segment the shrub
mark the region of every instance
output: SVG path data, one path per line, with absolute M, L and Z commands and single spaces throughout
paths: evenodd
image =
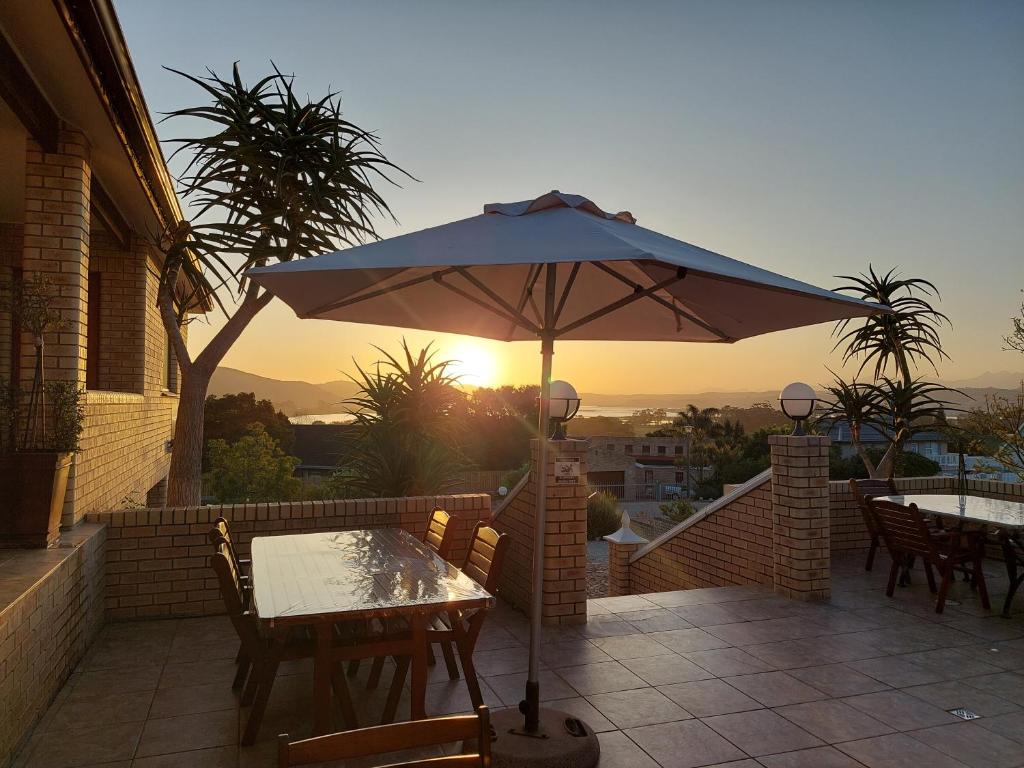
M 621 522 L 621 514 L 618 508 L 618 502 L 615 496 L 606 492 L 595 492 L 589 496 L 587 508 L 587 531 L 588 539 L 598 539 L 619 529 Z
M 674 523 L 679 523 L 684 521 L 694 514 L 695 510 L 691 503 L 684 499 L 677 499 L 660 505 L 659 510 L 664 518 Z

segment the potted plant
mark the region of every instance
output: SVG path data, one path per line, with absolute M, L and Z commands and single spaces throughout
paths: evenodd
M 76 381 L 45 381 L 44 355 L 46 335 L 61 330 L 65 322 L 54 304 L 58 294 L 48 279 L 38 274 L 10 285 L 4 298 L 16 327 L 32 335 L 34 346 L 34 369 L 30 388 L 26 393 L 14 382 L 0 382 L 0 547 L 49 547 L 59 542 L 59 528 L 67 484 L 74 453 L 78 448 L 84 421 L 83 392 Z

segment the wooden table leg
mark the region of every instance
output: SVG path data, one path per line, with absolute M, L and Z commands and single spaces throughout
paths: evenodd
M 313 731 L 313 735 L 323 735 L 331 731 L 331 691 L 333 662 L 331 653 L 332 647 L 332 624 L 325 622 L 321 622 L 316 625 L 316 645 L 314 661 Z
M 425 614 L 414 614 L 410 619 L 412 634 L 412 657 L 411 704 L 410 708 L 412 721 L 426 718 L 425 705 L 427 670 L 426 619 Z

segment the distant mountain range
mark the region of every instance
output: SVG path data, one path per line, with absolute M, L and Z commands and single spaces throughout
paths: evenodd
M 338 380 L 317 384 L 301 381 L 277 380 L 226 367 L 218 367 L 212 379 L 208 394 L 219 395 L 252 391 L 258 399 L 269 399 L 288 416 L 337 413 L 344 410 L 343 401 L 356 393 L 357 386 L 348 380 Z M 587 405 L 603 407 L 680 409 L 691 403 L 699 407 L 748 407 L 757 402 L 777 403 L 778 390 L 738 392 L 709 392 L 682 394 L 624 394 L 582 393 L 581 398 Z M 986 396 L 1017 396 L 1024 373 L 1002 372 L 984 374 L 970 379 L 946 382 L 950 386 L 963 390 L 964 396 L 956 395 L 950 398 L 958 408 L 984 402 Z

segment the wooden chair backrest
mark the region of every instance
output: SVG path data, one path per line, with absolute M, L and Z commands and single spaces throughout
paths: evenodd
M 237 565 L 231 554 L 229 542 L 223 538 L 215 544 L 215 550 L 210 561 L 218 579 L 219 588 L 228 615 L 238 635 L 244 649 L 252 659 L 257 659 L 262 649 L 259 633 L 253 614 L 248 610 L 248 602 Z
M 915 504 L 905 506 L 892 502 L 870 499 L 868 503 L 879 527 L 881 535 L 891 554 L 900 553 L 920 556 L 931 562 L 936 562 L 939 558 L 935 542 L 929 530 L 926 519 Z
M 225 540 L 230 555 L 234 561 L 236 569 L 241 571 L 240 562 L 230 532 L 228 521 L 222 517 L 218 517 L 213 521 L 213 525 L 208 535 L 211 541 L 216 547 L 220 539 Z
M 897 493 L 894 481 L 882 479 L 856 479 L 850 478 L 849 483 L 852 493 L 856 499 L 869 534 L 876 537 L 880 532 L 872 511 L 867 504 L 867 498 L 879 496 L 893 495 Z
M 505 555 L 510 539 L 507 534 L 502 534 L 479 521 L 474 528 L 462 570 L 467 575 L 471 577 L 487 591 L 493 593 L 498 585 Z
M 279 768 L 288 768 L 332 761 L 346 760 L 475 739 L 478 750 L 474 753 L 414 760 L 400 763 L 388 763 L 388 768 L 489 768 L 491 763 L 489 714 L 486 706 L 480 706 L 474 714 L 426 719 L 366 728 L 289 742 L 287 734 L 279 735 Z
M 422 541 L 443 559 L 448 559 L 454 540 L 456 517 L 440 509 L 435 509 L 428 519 L 427 527 Z

